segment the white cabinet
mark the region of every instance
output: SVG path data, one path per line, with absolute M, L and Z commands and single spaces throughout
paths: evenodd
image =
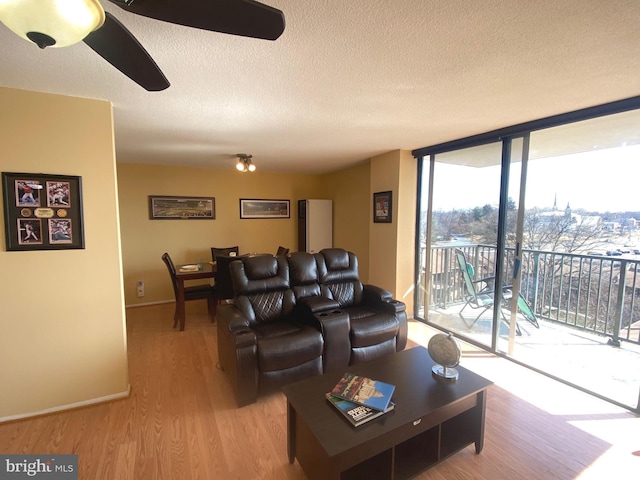
M 332 200 L 316 199 L 298 200 L 298 251 L 302 251 L 311 253 L 315 253 L 325 248 L 330 248 L 333 246 L 332 239 Z

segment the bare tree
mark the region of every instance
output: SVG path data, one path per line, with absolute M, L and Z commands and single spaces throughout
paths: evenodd
M 559 214 L 555 212 L 544 212 L 535 208 L 527 211 L 525 215 L 523 233 L 523 240 L 524 248 L 535 250 L 543 250 L 572 253 L 584 251 L 597 246 L 601 243 L 601 228 L 591 217 L 581 216 L 574 216 L 569 213 Z

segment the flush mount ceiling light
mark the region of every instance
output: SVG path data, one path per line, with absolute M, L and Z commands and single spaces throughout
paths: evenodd
M 252 172 L 256 170 L 256 166 L 252 162 L 252 155 L 240 153 L 237 154 L 238 162 L 235 168 L 241 172 Z
M 101 27 L 105 20 L 105 13 L 98 0 L 52 0 L 44 2 L 40 0 L 0 0 L 0 21 L 18 35 L 37 44 L 41 49 L 49 46 L 60 47 L 68 46 L 82 41 L 89 33 Z

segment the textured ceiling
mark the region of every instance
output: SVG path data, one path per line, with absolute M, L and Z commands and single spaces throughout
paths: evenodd
M 640 2 L 636 0 L 533 0 L 526 2 L 503 0 L 265 0 L 267 4 L 282 10 L 287 21 L 283 36 L 273 42 L 209 32 L 168 24 L 130 14 L 105 1 L 102 5 L 128 27 L 149 52 L 172 84 L 163 92 L 147 92 L 113 68 L 83 43 L 60 49 L 41 50 L 18 37 L 0 23 L 0 86 L 107 100 L 113 102 L 117 161 L 172 164 L 233 169 L 235 153 L 251 153 L 259 170 L 328 173 L 391 150 L 419 148 L 547 116 L 620 99 L 640 95 Z

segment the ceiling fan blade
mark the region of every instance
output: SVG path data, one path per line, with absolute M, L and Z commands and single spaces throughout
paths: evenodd
M 87 45 L 117 69 L 144 88 L 149 91 L 158 91 L 166 89 L 170 84 L 155 62 L 136 38 L 117 19 L 107 12 L 105 12 L 106 17 L 103 26 L 89 34 L 84 40 Z
M 269 40 L 275 40 L 283 33 L 285 24 L 283 12 L 275 8 L 265 5 L 253 0 L 109 0 L 128 12 L 171 23 L 217 32 Z

